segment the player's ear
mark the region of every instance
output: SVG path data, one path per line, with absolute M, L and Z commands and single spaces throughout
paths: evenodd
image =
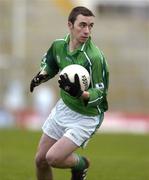
M 68 21 L 68 27 L 70 30 L 74 27 L 73 26 L 72 22 Z

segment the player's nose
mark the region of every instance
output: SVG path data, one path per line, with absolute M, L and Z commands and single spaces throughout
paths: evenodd
M 84 29 L 84 33 L 87 34 L 91 33 L 90 32 L 90 30 L 88 26 L 87 25 Z

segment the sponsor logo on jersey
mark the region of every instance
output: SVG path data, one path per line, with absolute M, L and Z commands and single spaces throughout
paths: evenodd
M 67 56 L 66 55 L 66 60 L 72 62 L 72 59 Z

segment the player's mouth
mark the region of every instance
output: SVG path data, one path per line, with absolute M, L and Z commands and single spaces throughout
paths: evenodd
M 80 38 L 84 41 L 86 41 L 88 38 L 88 36 L 83 36 Z
M 83 39 L 88 39 L 88 36 L 82 36 Z

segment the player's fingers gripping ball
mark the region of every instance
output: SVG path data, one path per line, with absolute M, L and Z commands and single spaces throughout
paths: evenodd
M 80 97 L 82 95 L 83 91 L 87 90 L 90 84 L 90 76 L 88 72 L 83 66 L 75 64 L 74 64 L 66 67 L 61 71 L 58 82 L 59 82 L 59 87 L 66 91 L 67 92 L 72 96 L 76 97 Z

